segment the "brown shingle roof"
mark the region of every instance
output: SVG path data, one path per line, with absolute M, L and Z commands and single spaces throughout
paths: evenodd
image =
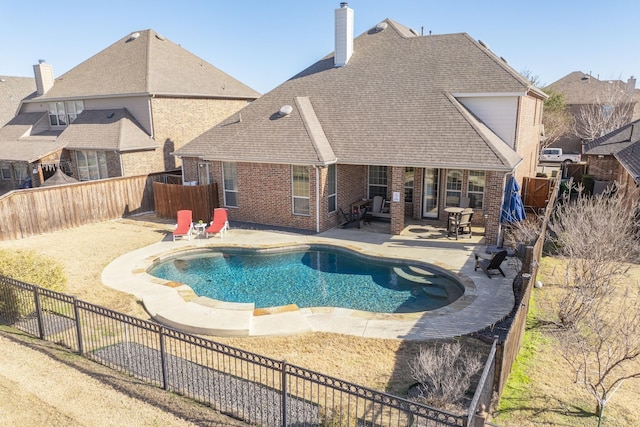
M 300 97 L 307 99 L 339 163 L 444 167 L 472 167 L 486 169 L 512 169 L 521 158 L 492 132 L 448 94 L 455 93 L 525 94 L 528 90 L 543 95 L 503 61 L 466 34 L 418 36 L 390 19 L 386 30 L 377 33 L 374 28 L 354 39 L 354 53 L 346 67 L 333 68 L 333 54 L 322 59 L 246 107 L 241 111 L 178 150 L 176 154 L 180 156 L 237 161 L 320 164 L 327 163 L 316 152 L 295 100 Z M 283 105 L 293 105 L 293 112 L 284 118 L 276 114 Z
M 4 125 L 14 117 L 22 100 L 35 92 L 36 88 L 35 79 L 23 77 L 0 76 L 0 126 Z
M 623 89 L 622 82 L 618 83 L 614 81 L 602 81 L 588 74 L 579 71 L 575 71 L 567 75 L 546 87 L 545 90 L 556 92 L 563 94 L 566 105 L 583 105 L 597 103 L 614 99 L 618 102 L 634 102 L 634 99 L 625 93 L 625 89 Z
M 52 131 L 48 130 L 44 132 L 36 134 L 32 134 L 32 130 L 40 121 L 48 119 L 48 113 L 38 112 L 31 113 L 22 113 L 16 116 L 7 123 L 4 127 L 0 128 L 0 159 L 11 161 L 19 161 L 34 162 L 63 148 L 63 144 L 56 140 L 61 131 Z
M 125 109 L 106 109 L 104 110 L 84 110 L 60 135 L 59 140 L 68 150 L 106 150 L 125 151 L 145 149 L 156 149 L 158 145 L 142 128 L 129 112 Z
M 180 96 L 194 96 L 251 99 L 257 98 L 259 93 L 152 30 L 135 32 L 138 37 L 126 36 L 56 79 L 53 88 L 37 99 L 84 98 L 113 95 L 144 94 Z

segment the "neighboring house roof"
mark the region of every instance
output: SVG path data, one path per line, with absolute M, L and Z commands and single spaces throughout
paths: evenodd
M 16 115 L 21 101 L 26 98 L 35 93 L 36 87 L 35 79 L 33 78 L 22 77 L 0 76 L 0 126 L 1 126 L 8 122 Z
M 584 153 L 588 155 L 613 155 L 617 160 L 637 182 L 640 182 L 640 120 L 637 120 L 591 142 L 586 145 Z
M 31 134 L 32 130 L 39 121 L 45 119 L 48 113 L 38 112 L 32 113 L 22 113 L 16 116 L 0 129 L 0 159 L 8 161 L 15 161 L 34 162 L 63 148 L 63 144 L 56 140 L 61 131 L 52 131 L 48 130 L 37 134 Z
M 450 167 L 510 170 L 521 160 L 520 156 L 460 103 L 452 94 L 522 95 L 533 91 L 544 100 L 546 96 L 499 58 L 467 34 L 419 36 L 405 27 L 387 18 L 387 28 L 382 31 L 370 30 L 355 38 L 353 54 L 346 66 L 335 68 L 332 53 L 274 89 L 212 129 L 176 151 L 177 156 L 219 160 L 323 165 L 329 163 L 394 165 L 432 167 Z M 293 107 L 290 114 L 282 115 L 277 112 L 285 105 Z
M 107 109 L 103 110 L 84 110 L 62 133 L 58 139 L 69 150 L 103 150 L 126 151 L 152 149 L 158 148 L 158 143 L 147 134 L 127 109 Z
M 53 88 L 36 100 L 71 98 L 88 98 L 102 96 L 144 94 L 174 96 L 195 96 L 243 99 L 256 99 L 259 93 L 152 30 L 131 33 L 56 79 Z
M 547 86 L 544 90 L 562 93 L 564 100 L 567 105 L 583 105 L 596 103 L 612 99 L 612 90 L 617 92 L 614 98 L 619 102 L 635 102 L 635 98 L 626 94 L 626 86 L 623 82 L 611 81 L 602 81 L 590 75 L 579 71 L 575 71 Z M 619 95 L 620 100 L 617 99 Z

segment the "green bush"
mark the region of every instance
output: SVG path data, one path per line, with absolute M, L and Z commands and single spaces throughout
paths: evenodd
M 5 250 L 0 250 L 0 275 L 6 276 L 27 283 L 58 292 L 63 292 L 66 287 L 67 279 L 63 266 L 55 260 L 41 255 L 34 251 L 30 250 Z

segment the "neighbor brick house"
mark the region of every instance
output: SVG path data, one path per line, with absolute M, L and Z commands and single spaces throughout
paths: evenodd
M 574 71 L 544 88 L 547 93 L 554 92 L 561 93 L 569 113 L 574 120 L 580 120 L 580 110 L 594 106 L 599 106 L 605 109 L 617 108 L 625 117 L 625 123 L 640 118 L 640 90 L 636 89 L 636 79 L 631 77 L 625 82 L 618 80 L 600 80 L 590 74 Z M 573 129 L 550 146 L 561 148 L 566 152 L 582 153 L 583 145 L 587 141 L 582 139 Z
M 22 101 L 16 116 L 0 130 L 0 159 L 5 187 L 16 188 L 26 178 L 32 178 L 36 186 L 61 166 L 68 174 L 81 181 L 142 174 L 180 168 L 172 152 L 258 97 L 257 92 L 152 30 L 146 30 L 129 34 L 59 77 L 54 79 L 52 66 L 42 61 L 34 66 L 36 93 Z
M 487 240 L 494 243 L 498 238 L 500 213 L 506 179 L 513 174 L 519 178 L 535 175 L 543 101 L 547 97 L 480 42 L 465 34 L 422 36 L 417 32 L 388 19 L 353 39 L 353 10 L 345 4 L 335 11 L 336 50 L 175 152 L 182 160 L 186 180 L 206 179 L 220 184 L 220 196 L 232 220 L 291 227 L 318 232 L 334 227 L 345 220 L 339 211 L 349 211 L 352 203 L 379 195 L 391 201 L 391 233 L 398 233 L 404 228 L 405 217 L 445 219 L 445 207 L 459 205 L 461 200 L 468 197 L 477 223 L 485 224 Z
M 617 191 L 630 206 L 636 206 L 640 199 L 640 119 L 586 144 L 583 157 L 587 160 L 587 173 L 593 176 L 595 182 L 594 191 L 597 193 L 607 186 L 616 183 Z

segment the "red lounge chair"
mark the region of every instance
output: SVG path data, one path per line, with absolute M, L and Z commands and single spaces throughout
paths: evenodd
M 210 234 L 214 235 L 219 232 L 221 239 L 224 235 L 224 234 L 229 227 L 228 220 L 228 214 L 226 208 L 215 208 L 213 214 L 213 219 L 210 226 L 205 230 L 205 235 L 207 239 Z
M 176 228 L 173 233 L 173 241 L 175 241 L 177 237 L 187 237 L 190 241 L 193 228 L 192 217 L 192 210 L 179 210 L 177 213 L 177 223 Z

